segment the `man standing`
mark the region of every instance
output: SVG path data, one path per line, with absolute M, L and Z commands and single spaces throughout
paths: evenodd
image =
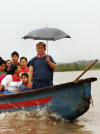
M 36 44 L 37 56 L 33 57 L 29 62 L 28 64 L 29 68 L 29 82 L 28 87 L 31 88 L 31 82 L 33 79 L 32 89 L 42 88 L 45 87 L 52 86 L 53 84 L 53 72 L 55 68 L 55 62 L 51 56 L 50 55 L 46 55 L 45 52 L 46 48 L 46 44 L 42 42 L 38 42 L 40 43 Z

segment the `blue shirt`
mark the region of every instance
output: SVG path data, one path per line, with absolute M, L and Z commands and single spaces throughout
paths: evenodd
M 54 85 L 52 84 L 53 80 L 53 69 L 49 68 L 51 67 L 49 66 L 47 61 L 46 60 L 46 56 L 45 56 L 41 58 L 40 58 L 36 56 L 36 57 L 33 58 L 29 61 L 28 66 L 33 66 L 34 70 L 33 77 L 34 79 L 34 85 L 37 89 L 39 87 L 37 85 L 39 84 L 35 84 L 35 83 L 39 82 L 40 83 L 39 86 L 40 84 L 39 88 L 47 86 Z M 55 62 L 51 56 L 47 55 L 50 59 L 51 62 L 55 64 Z
M 27 91 L 31 89 L 29 89 L 23 84 L 21 84 L 21 86 L 19 88 L 20 91 Z
M 53 80 L 53 69 L 51 69 L 46 60 L 46 56 L 45 56 L 41 58 L 38 58 L 37 56 L 33 58 L 29 61 L 28 66 L 33 66 L 34 70 L 34 77 L 33 75 L 34 79 L 34 80 L 45 81 Z M 47 55 L 50 59 L 51 62 L 54 63 L 55 63 L 55 62 L 51 56 Z

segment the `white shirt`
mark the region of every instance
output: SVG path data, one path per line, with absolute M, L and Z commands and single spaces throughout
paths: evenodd
M 6 75 L 4 79 L 2 80 L 1 85 L 3 85 L 6 90 L 7 88 L 7 90 L 15 92 L 18 91 L 19 88 L 22 82 L 20 81 L 12 81 L 12 75 Z

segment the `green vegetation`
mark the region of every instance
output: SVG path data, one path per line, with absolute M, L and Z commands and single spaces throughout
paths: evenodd
M 55 72 L 66 71 L 76 71 L 83 70 L 90 65 L 93 61 L 94 60 L 89 60 L 91 61 L 79 61 L 71 63 L 70 63 L 56 64 L 56 67 Z M 90 69 L 93 70 L 99 70 L 100 68 L 100 61 L 99 61 Z

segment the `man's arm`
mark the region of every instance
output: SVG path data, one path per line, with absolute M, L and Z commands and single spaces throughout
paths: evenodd
M 29 66 L 29 79 L 28 88 L 31 88 L 31 84 L 33 77 L 33 66 Z
M 49 57 L 47 55 L 46 60 L 47 61 L 49 66 L 50 66 L 50 68 L 54 70 L 56 66 L 55 65 L 55 64 L 51 62 Z

